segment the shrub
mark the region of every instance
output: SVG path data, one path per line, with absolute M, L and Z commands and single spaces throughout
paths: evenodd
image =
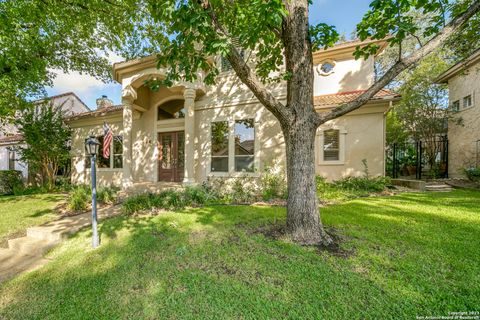
M 130 214 L 145 210 L 150 209 L 153 203 L 157 204 L 155 205 L 160 205 L 161 201 L 160 203 L 158 202 L 150 201 L 151 194 L 142 194 L 138 195 L 132 196 L 124 200 L 122 204 L 122 208 L 125 213 Z
M 97 189 L 97 200 L 99 203 L 106 204 L 114 204 L 117 198 L 117 193 L 119 189 L 114 187 L 102 187 Z
M 3 195 L 10 194 L 14 194 L 14 191 L 21 189 L 23 186 L 22 174 L 21 171 L 13 170 L 6 170 L 4 171 L 0 171 L 0 195 L 5 194 Z
M 361 177 L 347 177 L 336 181 L 332 183 L 339 188 L 349 190 L 365 191 L 370 192 L 380 192 L 384 190 L 389 183 L 389 179 L 386 177 L 377 177 L 373 178 Z
M 91 188 L 86 185 L 81 185 L 75 187 L 70 191 L 67 202 L 69 209 L 73 211 L 83 211 L 87 209 L 90 204 L 91 198 Z
M 287 182 L 285 176 L 281 174 L 277 173 L 271 168 L 266 168 L 261 177 L 261 192 L 263 200 L 269 200 L 277 198 L 283 199 L 287 199 Z
M 480 182 L 480 167 L 472 167 L 464 170 L 465 173 L 467 177 L 470 181 L 476 182 Z
M 82 211 L 87 210 L 91 203 L 92 191 L 90 185 L 77 185 L 79 186 L 72 187 L 69 194 L 67 202 L 68 204 L 68 208 L 73 211 Z M 113 204 L 116 200 L 116 194 L 119 189 L 112 187 L 101 187 L 97 189 L 97 202 L 100 204 Z

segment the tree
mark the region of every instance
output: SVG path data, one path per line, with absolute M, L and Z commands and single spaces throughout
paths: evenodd
M 90 23 L 88 18 L 98 22 L 96 27 L 102 31 L 102 39 L 110 39 L 118 44 L 118 37 L 125 37 L 129 43 L 139 43 L 145 50 L 136 50 L 136 54 L 147 53 L 157 53 L 158 65 L 168 68 L 168 74 L 161 84 L 168 85 L 177 80 L 191 81 L 197 79 L 199 71 L 204 72 L 206 83 L 213 83 L 218 73 L 216 66 L 210 62 L 212 57 L 223 56 L 229 61 L 238 77 L 253 93 L 256 97 L 279 121 L 285 140 L 287 159 L 287 174 L 289 195 L 287 205 L 287 230 L 294 241 L 305 244 L 320 244 L 329 245 L 332 241 L 323 228 L 319 215 L 315 184 L 314 149 L 315 134 L 318 127 L 324 123 L 358 109 L 403 71 L 413 66 L 463 27 L 480 10 L 480 0 L 464 1 L 453 7 L 445 0 L 395 0 L 373 1 L 369 11 L 357 27 L 357 33 L 360 40 L 388 38 L 390 45 L 399 45 L 411 34 L 420 29 L 408 15 L 414 8 L 432 16 L 425 21 L 424 36 L 430 40 L 406 57 L 401 50 L 397 61 L 369 89 L 354 101 L 340 106 L 329 112 L 320 114 L 315 111 L 313 103 L 313 64 L 312 51 L 332 46 L 339 37 L 333 26 L 322 23 L 313 26 L 309 25 L 309 0 L 237 0 L 199 0 L 193 1 L 167 0 L 163 1 L 147 0 L 105 0 L 100 12 L 98 0 L 92 2 L 43 0 L 43 10 L 58 12 L 75 8 L 75 18 L 70 15 L 49 16 L 55 21 L 73 18 L 78 29 Z M 282 104 L 269 90 L 268 83 L 285 81 L 287 89 L 287 102 Z M 356 50 L 356 57 L 366 57 L 377 52 L 379 46 L 369 45 Z M 245 60 L 241 53 L 242 48 L 253 52 L 251 60 Z M 151 81 L 152 88 L 158 87 L 159 82 Z M 126 21 L 133 26 L 123 26 Z M 447 24 L 446 17 L 452 17 Z
M 402 77 L 403 82 L 399 89 L 402 99 L 398 105 L 391 111 L 387 118 L 387 143 L 402 143 L 409 139 L 423 142 L 423 146 L 427 160 L 430 166 L 431 173 L 435 175 L 436 169 L 436 156 L 439 151 L 440 145 L 437 141 L 447 133 L 447 121 L 450 117 L 451 113 L 448 108 L 448 100 L 447 89 L 445 85 L 435 83 L 435 80 L 448 66 L 442 53 L 436 52 L 420 62 L 417 68 L 407 71 Z
M 29 164 L 29 171 L 38 172 L 42 180 L 42 184 L 51 189 L 55 186 L 56 177 L 59 167 L 67 162 L 70 156 L 67 143 L 71 136 L 71 129 L 64 124 L 63 117 L 62 106 L 56 107 L 47 102 L 42 104 L 36 105 L 24 111 L 21 116 L 17 118 L 16 123 L 18 125 L 19 131 L 23 136 L 24 144 L 16 149 L 20 155 L 21 160 Z
M 94 10 L 99 14 L 90 14 L 83 9 L 82 1 L 21 0 L 23 1 L 8 0 L 0 2 L 0 49 L 0 122 L 14 116 L 16 110 L 28 108 L 28 99 L 45 97 L 46 93 L 43 87 L 51 85 L 55 76 L 54 69 L 67 72 L 73 70 L 90 74 L 104 81 L 110 81 L 110 66 L 106 57 L 109 51 L 121 41 L 123 32 L 129 29 L 129 22 L 122 23 L 122 16 L 109 15 L 102 0 L 89 0 L 89 10 Z M 96 27 L 103 24 L 100 20 L 111 23 L 109 32 L 115 32 L 117 27 L 123 30 L 115 37 L 105 37 L 104 30 Z M 119 20 L 113 24 L 114 18 Z

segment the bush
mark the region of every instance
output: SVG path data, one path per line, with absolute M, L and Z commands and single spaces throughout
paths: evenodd
M 88 186 L 84 185 L 80 185 L 80 186 L 75 187 L 70 191 L 69 196 L 67 201 L 68 207 L 70 210 L 75 211 L 85 211 L 88 207 L 90 205 L 91 197 L 91 188 Z
M 261 180 L 261 187 L 262 197 L 264 200 L 279 199 L 286 199 L 288 194 L 287 189 L 287 182 L 285 176 L 275 172 L 272 168 L 267 168 L 262 175 Z
M 112 204 L 116 202 L 117 197 L 117 193 L 119 189 L 114 187 L 102 187 L 97 189 L 97 200 L 99 203 L 106 204 Z
M 333 182 L 336 187 L 347 190 L 352 190 L 372 192 L 380 192 L 384 190 L 389 183 L 389 179 L 386 177 L 377 177 L 373 178 L 359 177 L 349 177 Z
M 80 185 L 71 188 L 68 198 L 68 208 L 73 211 L 83 211 L 87 210 L 91 203 L 91 199 L 92 193 L 91 187 L 87 185 Z M 100 204 L 111 204 L 115 203 L 117 197 L 116 194 L 119 188 L 109 187 L 101 187 L 97 189 L 97 202 Z
M 480 167 L 472 167 L 464 170 L 467 177 L 470 181 L 476 182 L 480 182 Z
M 15 191 L 21 189 L 23 186 L 23 182 L 22 175 L 21 171 L 13 170 L 3 170 L 5 171 L 0 171 L 0 195 L 14 194 Z

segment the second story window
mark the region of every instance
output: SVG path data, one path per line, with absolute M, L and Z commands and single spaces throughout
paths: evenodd
M 455 100 L 452 104 L 452 111 L 457 112 L 460 110 L 460 102 L 458 99 L 456 102 Z
M 333 73 L 334 73 L 335 65 L 336 65 L 334 61 L 332 60 L 325 60 L 318 65 L 316 69 L 317 69 L 317 73 L 322 76 L 327 76 Z
M 470 95 L 463 97 L 463 108 L 467 108 L 472 106 L 472 96 Z

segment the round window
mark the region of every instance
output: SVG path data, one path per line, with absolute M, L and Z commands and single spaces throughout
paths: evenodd
M 317 68 L 318 73 L 323 76 L 327 76 L 333 73 L 334 72 L 335 64 L 335 63 L 336 62 L 328 60 L 330 61 L 325 61 L 319 64 Z

